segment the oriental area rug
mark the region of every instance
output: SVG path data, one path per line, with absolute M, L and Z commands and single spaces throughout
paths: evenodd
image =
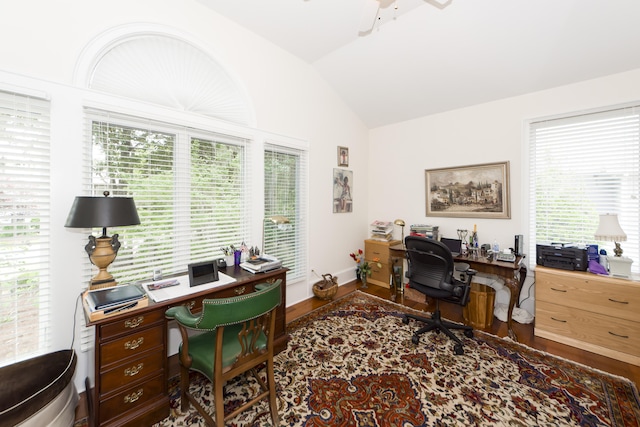
M 280 422 L 282 426 L 358 426 L 362 427 L 457 426 L 640 426 L 639 390 L 628 380 L 591 369 L 486 333 L 475 331 L 473 339 L 462 336 L 465 349 L 464 355 L 454 355 L 452 342 L 443 334 L 429 333 L 422 335 L 418 346 L 411 343 L 411 335 L 418 326 L 413 320 L 406 326 L 401 319 L 402 313 L 411 309 L 358 291 L 329 304 L 288 325 L 291 338 L 286 349 L 277 356 L 275 364 Z M 205 425 L 193 406 L 188 413 L 180 413 L 178 380 L 171 380 L 171 415 L 156 427 Z M 228 422 L 229 426 L 266 426 L 271 424 L 266 402 Z M 241 377 L 228 384 L 224 392 L 229 409 L 247 397 L 247 389 L 257 391 L 257 384 Z M 208 406 L 212 401 L 210 382 L 194 373 L 191 383 L 192 391 Z

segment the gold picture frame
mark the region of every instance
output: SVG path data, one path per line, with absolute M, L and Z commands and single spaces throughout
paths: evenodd
M 339 146 L 337 148 L 337 165 L 340 167 L 348 167 L 349 165 L 349 147 Z
M 425 170 L 426 206 L 426 216 L 448 217 L 510 219 L 509 182 L 509 162 L 503 162 Z

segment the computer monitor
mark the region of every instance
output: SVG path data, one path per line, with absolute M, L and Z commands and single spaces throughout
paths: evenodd
M 440 241 L 448 247 L 454 257 L 460 255 L 462 248 L 462 240 L 458 239 L 454 239 L 442 237 Z

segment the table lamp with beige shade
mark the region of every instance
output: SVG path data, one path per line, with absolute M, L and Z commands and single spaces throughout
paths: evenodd
M 609 213 L 600 215 L 599 224 L 595 234 L 595 239 L 599 241 L 613 241 L 615 245 L 614 252 L 614 256 L 606 256 L 610 274 L 617 277 L 628 278 L 631 276 L 631 265 L 633 261 L 630 258 L 622 256 L 623 251 L 619 242 L 626 241 L 627 236 L 620 226 L 617 214 L 612 214 Z

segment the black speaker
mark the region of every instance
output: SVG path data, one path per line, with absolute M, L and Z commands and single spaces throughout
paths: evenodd
M 514 249 L 515 253 L 516 256 L 520 256 L 524 254 L 524 248 L 523 235 L 515 235 Z

